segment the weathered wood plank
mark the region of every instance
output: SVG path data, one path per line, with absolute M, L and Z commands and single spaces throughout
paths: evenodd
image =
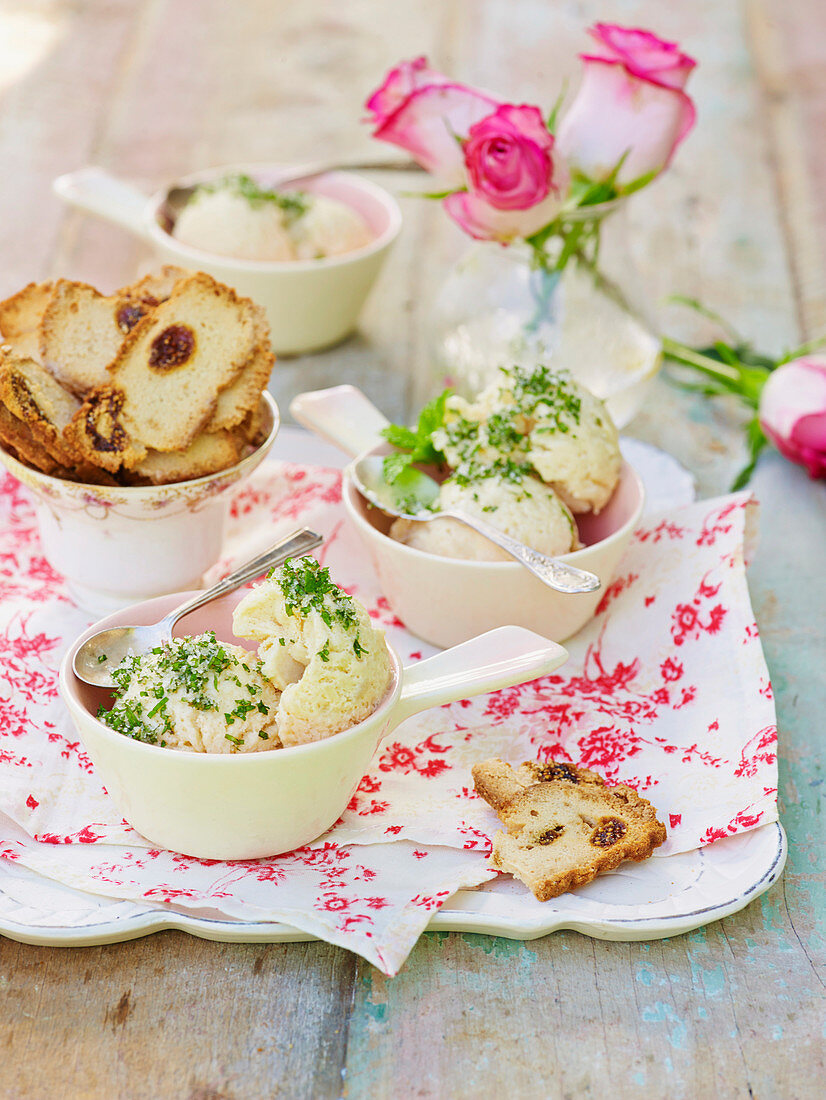
M 0 292 L 4 297 L 29 281 L 53 274 L 53 258 L 62 255 L 77 226 L 50 191 L 53 177 L 94 160 L 101 121 L 131 37 L 134 19 L 142 7 L 125 0 L 94 0 L 81 6 L 64 0 L 38 1 L 25 4 L 7 4 L 0 12 L 0 36 L 4 37 L 16 27 L 12 73 L 17 72 L 17 79 L 4 86 L 0 75 L 0 204 L 4 214 L 0 228 L 0 248 L 3 258 Z
M 0 980 L 4 989 L 4 1010 L 0 1019 L 0 1046 L 5 1052 L 0 1095 L 9 1100 L 50 1100 L 57 1095 L 114 1100 L 163 1097 L 209 1100 L 302 1096 L 334 1099 L 340 1095 L 355 957 L 325 944 L 233 945 L 203 941 L 177 932 L 163 932 L 146 939 L 99 948 L 59 949 L 31 947 L 0 939 Z
M 825 491 L 777 456 L 766 458 L 754 483 L 768 519 L 751 577 L 755 606 L 779 703 L 782 811 L 792 846 L 786 881 L 744 912 L 692 935 L 646 945 L 601 943 L 567 932 L 527 944 L 476 936 L 427 935 L 394 981 L 328 945 L 239 946 L 207 943 L 172 932 L 102 949 L 48 950 L 0 941 L 2 1097 L 184 1096 L 194 1100 L 267 1096 L 532 1096 L 815 1097 L 822 1091 L 824 991 L 824 832 L 816 732 L 826 705 L 822 675 L 824 616 L 813 601 L 826 529 Z M 426 51 L 439 68 L 521 101 L 551 103 L 565 73 L 575 76 L 585 25 L 606 14 L 594 0 L 550 6 L 542 0 L 430 0 L 414 5 L 248 0 L 231 6 L 216 0 L 55 0 L 0 8 L 0 17 L 30 18 L 32 67 L 0 90 L 0 199 L 4 205 L 2 293 L 50 272 L 82 277 L 105 288 L 127 280 L 145 255 L 143 247 L 113 228 L 62 210 L 48 191 L 52 176 L 93 159 L 146 187 L 207 164 L 379 153 L 360 122 L 362 98 L 394 60 Z M 826 175 L 822 144 L 807 137 L 823 112 L 824 14 L 816 0 L 745 0 L 741 7 L 704 0 L 679 6 L 628 0 L 615 17 L 679 39 L 702 62 L 691 83 L 701 121 L 670 172 L 631 204 L 632 251 L 652 300 L 676 291 L 702 297 L 767 348 L 779 349 L 821 321 Z M 435 205 L 404 198 L 405 230 L 364 315 L 360 338 L 328 353 L 279 363 L 273 387 L 284 405 L 295 391 L 343 381 L 360 383 L 393 417 L 406 415 L 427 389 L 428 312 L 440 278 L 466 242 Z M 743 459 L 734 417 L 661 384 L 632 433 L 666 447 L 692 469 L 704 494 L 722 491 Z M 680 312 L 662 309 L 662 322 L 686 337 L 707 331 Z

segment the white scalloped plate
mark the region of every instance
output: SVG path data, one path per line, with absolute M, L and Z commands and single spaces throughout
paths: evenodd
M 765 891 L 781 876 L 787 853 L 785 833 L 777 822 L 717 842 L 701 850 L 624 866 L 578 890 L 546 903 L 539 903 L 519 884 L 504 876 L 475 890 L 461 890 L 432 918 L 427 930 L 483 933 L 524 940 L 536 938 L 560 929 L 572 929 L 596 938 L 614 940 L 650 940 L 680 934 L 740 910 Z M 310 940 L 316 938 L 287 924 L 272 922 L 244 922 L 178 911 L 171 907 L 152 907 L 90 894 L 54 883 L 19 865 L 7 863 L 0 881 L 0 934 L 25 943 L 59 946 L 91 946 L 133 939 L 166 929 L 177 929 L 205 939 L 230 942 L 281 942 Z
M 647 940 L 681 934 L 742 909 L 780 878 L 788 851 L 783 827 L 777 822 L 720 841 L 700 850 L 628 864 L 574 892 L 540 904 L 522 885 L 505 875 L 477 889 L 458 891 L 432 918 L 427 930 L 483 933 L 528 940 L 562 929 L 572 929 L 597 938 L 615 940 Z M 89 946 L 129 940 L 167 929 L 177 929 L 202 938 L 228 942 L 282 942 L 309 940 L 316 938 L 285 923 L 236 921 L 206 910 L 195 912 L 135 903 L 82 892 L 43 877 L 20 865 L 0 860 L 0 934 L 24 943 L 61 946 Z M 694 496 L 691 476 L 669 455 L 637 440 L 623 440 L 623 451 L 644 478 L 650 510 L 690 501 Z M 341 466 L 340 456 L 304 432 L 285 427 L 280 434 L 272 457 Z

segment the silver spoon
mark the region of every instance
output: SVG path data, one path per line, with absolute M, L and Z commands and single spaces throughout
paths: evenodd
M 288 558 L 302 556 L 321 544 L 323 537 L 304 527 L 293 533 L 239 568 L 210 588 L 201 592 L 175 609 L 158 622 L 152 625 L 115 627 L 99 631 L 80 646 L 74 657 L 73 668 L 78 679 L 94 686 L 109 688 L 116 687 L 111 674 L 127 655 L 144 653 L 171 640 L 174 626 L 181 617 L 253 580 L 269 569 L 284 563 Z
M 438 499 L 440 486 L 436 481 L 417 469 L 410 466 L 396 482 L 390 484 L 384 479 L 382 456 L 367 454 L 358 458 L 347 468 L 357 489 L 374 505 L 390 515 L 416 522 L 427 522 L 439 518 L 454 519 L 473 529 L 507 552 L 548 586 L 558 591 L 571 594 L 596 591 L 602 585 L 595 574 L 577 568 L 536 551 L 494 527 L 460 510 L 429 510 Z
M 367 160 L 360 161 L 318 161 L 290 167 L 279 171 L 268 170 L 266 176 L 259 181 L 271 189 L 280 189 L 292 183 L 314 178 L 335 171 L 356 171 L 360 170 L 381 171 L 417 172 L 423 170 L 415 161 L 381 160 Z M 185 206 L 200 187 L 211 182 L 217 182 L 221 177 L 216 175 L 213 180 L 206 178 L 197 183 L 175 185 L 169 188 L 159 212 L 173 225 Z

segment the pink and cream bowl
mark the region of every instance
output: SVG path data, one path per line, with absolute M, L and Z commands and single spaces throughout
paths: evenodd
M 304 179 L 291 177 L 289 187 L 337 199 L 361 215 L 373 237 L 367 245 L 344 254 L 309 260 L 266 261 L 237 259 L 212 254 L 179 242 L 170 232 L 164 212 L 169 186 L 148 198 L 132 186 L 93 166 L 56 178 L 53 189 L 70 204 L 128 229 L 152 246 L 160 260 L 207 273 L 263 306 L 267 313 L 274 352 L 280 355 L 293 355 L 318 350 L 339 343 L 355 329 L 361 309 L 400 230 L 402 219 L 397 202 L 386 190 L 354 173 L 332 172 Z M 225 165 L 176 180 L 174 187 L 188 187 L 241 173 L 249 175 L 266 188 L 288 165 Z
M 405 668 L 396 652 L 388 644 L 393 672 L 385 697 L 364 721 L 326 739 L 287 748 L 244 754 L 209 754 L 152 746 L 114 731 L 96 717 L 100 705 L 106 706 L 112 693 L 80 681 L 72 671 L 75 652 L 92 633 L 110 626 L 154 623 L 193 593 L 182 592 L 133 605 L 103 619 L 78 638 L 65 655 L 59 672 L 59 689 L 79 735 L 113 803 L 129 824 L 154 844 L 192 856 L 209 859 L 249 859 L 280 854 L 313 841 L 335 823 L 345 809 L 382 738 L 409 717 L 430 707 L 521 683 L 551 673 L 565 661 L 568 652 L 551 641 L 518 627 L 505 627 Z M 182 618 L 173 632 L 179 636 L 213 630 L 220 641 L 250 647 L 248 642 L 233 635 L 232 612 L 245 593 L 236 591 Z
M 145 598 L 200 585 L 202 575 L 220 559 L 231 492 L 257 468 L 272 447 L 281 422 L 277 405 L 268 393 L 262 394 L 264 440 L 233 466 L 200 478 L 156 486 L 103 486 L 80 483 L 49 476 L 24 464 L 0 446 L 0 461 L 32 494 L 43 553 L 52 568 L 65 577 L 73 600 L 91 614 L 100 615 Z
M 630 464 L 624 460 L 618 484 L 610 501 L 599 514 L 576 517 L 583 548 L 560 556 L 560 560 L 597 574 L 602 586 L 593 593 L 567 594 L 550 589 L 516 561 L 487 562 L 448 558 L 410 547 L 388 536 L 392 520 L 360 495 L 346 469 L 343 482 L 343 505 L 369 556 L 389 605 L 411 633 L 437 647 L 452 646 L 482 632 L 512 623 L 563 643 L 592 619 L 631 539 L 644 509 L 645 493 L 641 479 Z M 387 454 L 393 449 L 379 439 L 388 421 L 359 389 L 345 385 L 298 395 L 289 406 L 296 420 L 353 457 L 366 453 Z

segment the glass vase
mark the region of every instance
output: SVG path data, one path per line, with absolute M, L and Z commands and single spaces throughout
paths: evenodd
M 500 367 L 515 364 L 530 366 L 540 364 L 567 371 L 605 401 L 619 428 L 627 424 L 643 404 L 647 388 L 661 365 L 661 347 L 646 318 L 640 284 L 626 244 L 624 212 L 613 207 L 587 216 L 599 218 L 599 247 L 586 254 L 571 254 L 560 271 L 554 269 L 563 245 L 561 238 L 551 238 L 546 247 L 547 265 L 538 267 L 532 249 L 520 242 L 506 247 L 494 242 L 476 242 L 450 272 L 437 297 L 432 333 L 433 390 L 447 386 L 468 397 L 494 379 Z M 572 215 L 571 222 L 582 216 L 581 209 Z

